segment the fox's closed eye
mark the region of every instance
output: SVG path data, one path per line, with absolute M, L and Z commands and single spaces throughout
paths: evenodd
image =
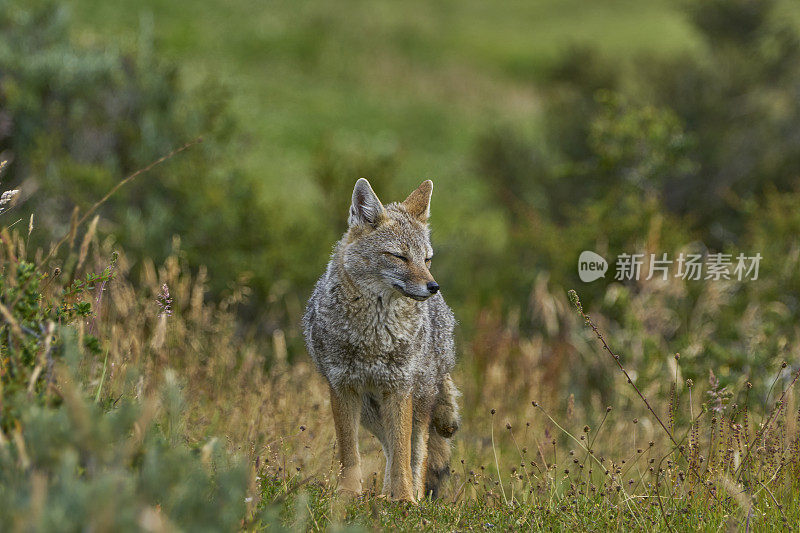
M 405 262 L 409 261 L 408 260 L 408 258 L 402 255 L 386 251 L 388 252 L 383 252 L 393 257 L 401 260 Z

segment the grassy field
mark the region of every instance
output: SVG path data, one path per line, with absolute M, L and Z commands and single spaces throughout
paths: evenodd
M 543 75 L 554 58 L 571 45 L 587 43 L 623 60 L 644 49 L 669 54 L 697 45 L 681 15 L 669 2 L 612 1 L 599 4 L 547 0 L 507 2 L 501 9 L 478 2 L 387 2 L 349 1 L 345 3 L 279 1 L 269 2 L 201 0 L 188 9 L 182 4 L 157 0 L 107 2 L 72 0 L 77 40 L 99 38 L 122 46 L 152 31 L 161 54 L 178 62 L 190 84 L 210 75 L 228 87 L 243 133 L 243 165 L 247 172 L 263 177 L 270 195 L 315 201 L 309 182 L 315 154 L 324 141 L 366 150 L 400 150 L 400 190 L 415 186 L 422 177 L 431 177 L 469 206 L 476 197 L 469 154 L 478 135 L 496 126 L 510 124 L 535 136 L 537 128 L 537 78 Z
M 774 391 L 772 408 L 749 396 L 749 383 L 736 391 L 721 387 L 712 372 L 707 383 L 680 382 L 680 355 L 675 355 L 669 395 L 657 394 L 657 388 L 639 389 L 628 379 L 637 373 L 622 357 L 615 362 L 614 340 L 606 337 L 591 318 L 575 312 L 576 335 L 581 336 L 580 321 L 586 321 L 588 347 L 602 363 L 619 369 L 613 405 L 585 411 L 570 398 L 563 411 L 557 407 L 561 391 L 548 389 L 546 373 L 521 377 L 527 366 L 508 351 L 496 352 L 479 390 L 472 390 L 468 375 L 458 375 L 467 399 L 463 430 L 456 439 L 452 470 L 442 500 L 421 502 L 418 506 L 389 502 L 379 495 L 383 460 L 379 444 L 369 435 L 361 437 L 366 493 L 357 499 L 336 493 L 336 464 L 333 432 L 323 417 L 328 407 L 324 386 L 308 365 L 298 364 L 268 381 L 278 392 L 269 411 L 277 428 L 301 422 L 294 431 L 270 442 L 256 458 L 254 501 L 290 528 L 316 531 L 353 525 L 373 530 L 428 531 L 452 530 L 653 531 L 785 530 L 800 521 L 800 507 L 796 502 L 800 423 L 794 386 L 800 372 L 796 372 L 785 389 Z M 774 369 L 774 385 L 784 373 L 786 364 Z M 246 525 L 257 529 L 263 524 L 255 519 Z
M 3 220 L 0 278 L 5 322 L 0 323 L 3 400 L 22 408 L 0 421 L 0 495 L 21 494 L 8 514 L 15 530 L 57 530 L 66 515 L 88 529 L 114 531 L 115 517 L 96 508 L 114 508 L 116 491 L 130 530 L 218 529 L 269 530 L 384 529 L 417 530 L 696 531 L 789 529 L 800 520 L 800 419 L 795 391 L 798 332 L 789 309 L 800 256 L 796 245 L 766 283 L 609 283 L 592 304 L 593 322 L 580 313 L 546 271 L 521 272 L 501 253 L 468 259 L 447 252 L 467 238 L 477 251 L 513 240 L 513 213 L 489 201 L 491 182 L 479 176 L 475 146 L 486 133 L 506 126 L 530 140 L 542 136 L 542 101 L 551 67 L 570 46 L 586 44 L 623 64 L 641 52 L 668 56 L 705 49 L 674 2 L 543 0 L 486 4 L 474 0 L 429 2 L 199 0 L 191 4 L 161 0 L 70 0 L 73 41 L 138 49 L 174 63 L 189 87 L 212 77 L 226 87 L 237 123 L 235 141 L 223 151 L 249 176 L 256 176 L 285 236 L 314 209 L 321 228 L 339 209 L 314 179 L 325 157 L 371 158 L 397 166 L 383 201 L 410 190 L 425 176 L 437 180 L 431 217 L 447 283 L 450 302 L 462 323 L 455 379 L 462 392 L 463 423 L 453 442 L 453 462 L 442 500 L 412 506 L 387 501 L 379 495 L 384 461 L 377 439 L 361 431 L 366 493 L 356 499 L 338 496 L 336 451 L 327 386 L 303 351 L 298 322 L 309 286 L 289 287 L 279 270 L 268 286 L 266 327 L 241 322 L 251 289 L 230 278 L 228 291 L 212 295 L 206 269 L 190 263 L 176 238 L 165 260 L 129 256 L 88 212 L 70 230 L 52 266 L 27 245 L 37 226 Z M 588 219 L 636 227 L 644 251 L 672 245 L 659 231 L 674 222 L 665 210 L 642 224 L 640 210 L 620 221 L 612 193 L 609 212 L 587 213 Z M 468 301 L 480 269 L 528 278 L 519 294 L 499 294 L 494 302 Z M 322 270 L 329 243 L 316 236 L 308 254 L 280 258 L 285 269 Z M 783 235 L 793 235 L 791 195 L 772 210 Z M 74 337 L 74 348 L 49 372 L 50 344 Z M 43 413 L 57 417 L 61 440 L 46 437 L 49 426 Z M 553 223 L 551 247 L 559 250 L 559 226 Z M 63 481 L 67 473 L 82 485 L 79 492 Z M 601 242 L 600 228 L 584 230 Z
M 76 277 L 83 300 L 73 292 L 60 304 L 65 311 L 84 300 L 95 309 L 70 329 L 57 329 L 60 344 L 68 338 L 84 339 L 84 348 L 55 362 L 57 401 L 47 410 L 31 405 L 30 396 L 43 362 L 20 380 L 29 390 L 21 425 L 0 432 L 0 495 L 16 500 L 9 509 L 0 504 L 0 515 L 17 530 L 61 531 L 66 521 L 102 531 L 137 530 L 176 531 L 179 523 L 206 530 L 420 530 L 697 531 L 788 529 L 799 520 L 800 443 L 796 384 L 800 371 L 789 372 L 785 364 L 763 369 L 773 383 L 766 398 L 751 396 L 747 382 L 735 390 L 722 387 L 711 373 L 706 384 L 682 379 L 681 358 L 673 356 L 670 377 L 640 390 L 628 380 L 638 372 L 627 355 L 616 362 L 617 338 L 593 334 L 592 327 L 603 327 L 603 317 L 589 318 L 540 288 L 532 297 L 565 326 L 568 342 L 614 372 L 613 392 L 606 407 L 598 396 L 587 409 L 553 382 L 547 358 L 540 365 L 539 352 L 545 341 L 540 332 L 528 337 L 489 320 L 465 349 L 456 380 L 464 394 L 464 421 L 454 440 L 452 470 L 440 500 L 412 506 L 379 498 L 383 459 L 377 440 L 363 432 L 360 438 L 366 493 L 357 499 L 336 494 L 337 460 L 326 384 L 308 361 L 286 364 L 286 345 L 278 334 L 270 342 L 240 336 L 234 311 L 241 295 L 215 305 L 204 301 L 205 277 L 185 270 L 179 250 L 162 265 L 148 264 L 136 279 L 124 254 L 108 267 L 109 244 L 95 243 L 91 227 L 70 245 L 69 256 L 81 255 L 84 271 L 115 274 L 108 286 L 79 281 L 88 278 L 82 269 Z M 17 278 L 4 280 L 5 300 L 13 298 L 26 283 L 23 267 Z M 25 256 L 25 239 L 14 233 L 7 248 Z M 653 300 L 637 296 L 628 306 L 644 314 Z M 44 303 L 64 293 L 57 283 L 46 283 Z M 10 322 L 15 341 L 27 339 L 22 324 Z M 13 351 L 6 351 L 3 363 L 21 367 Z M 5 374 L 5 395 L 16 382 Z M 7 267 L 20 264 L 4 252 Z M 37 298 L 26 298 L 22 304 L 37 306 Z M 89 466 L 78 470 L 76 457 Z

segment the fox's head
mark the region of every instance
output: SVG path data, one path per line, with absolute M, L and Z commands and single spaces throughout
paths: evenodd
M 416 300 L 424 300 L 438 292 L 439 286 L 429 271 L 433 254 L 428 227 L 429 208 L 433 187 L 432 181 L 426 180 L 401 203 L 382 204 L 366 179 L 361 178 L 355 183 L 349 215 L 349 229 L 344 240 L 343 261 L 345 270 L 354 283 L 370 292 L 382 295 L 394 292 Z

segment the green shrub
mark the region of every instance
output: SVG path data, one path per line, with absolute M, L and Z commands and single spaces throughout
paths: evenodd
M 108 282 L 113 275 L 110 267 L 100 274 L 87 274 L 84 279 L 76 279 L 62 287 L 45 293 L 42 285 L 59 285 L 60 279 L 54 284 L 29 261 L 5 261 L 0 276 L 0 304 L 8 314 L 0 325 L 0 366 L 0 430 L 8 430 L 12 423 L 20 419 L 20 411 L 33 397 L 40 406 L 58 398 L 50 386 L 54 381 L 53 370 L 54 363 L 63 357 L 63 347 L 56 331 L 56 324 L 63 325 L 92 318 L 92 301 L 86 298 L 86 293 Z M 94 336 L 86 333 L 83 337 L 84 347 L 96 357 L 100 352 L 99 340 Z M 12 238 L 6 233 L 6 239 Z
M 246 470 L 235 460 L 226 455 L 220 443 L 214 440 L 193 451 L 169 434 L 167 419 L 181 415 L 178 382 L 168 374 L 161 396 L 143 399 L 121 398 L 107 412 L 82 388 L 78 362 L 84 357 L 77 343 L 77 333 L 69 327 L 60 327 L 58 333 L 66 353 L 62 363 L 57 363 L 58 389 L 63 401 L 56 406 L 31 403 L 20 407 L 16 426 L 1 434 L 0 447 L 0 522 L 15 530 L 74 531 L 89 529 L 101 531 L 177 530 L 190 531 L 233 531 L 239 527 L 245 515 Z
M 706 46 L 690 55 L 666 58 L 650 54 L 631 63 L 613 62 L 585 46 L 569 49 L 541 83 L 545 132 L 542 140 L 528 138 L 511 130 L 489 133 L 475 149 L 479 171 L 506 216 L 509 237 L 494 261 L 513 265 L 512 273 L 490 277 L 489 290 L 505 294 L 504 305 L 525 332 L 553 328 L 536 318 L 536 304 L 529 295 L 536 271 L 546 271 L 556 292 L 580 285 L 587 306 L 609 318 L 614 335 L 624 343 L 622 351 L 634 357 L 643 384 L 654 382 L 667 370 L 670 351 L 684 351 L 683 368 L 693 379 L 702 379 L 709 365 L 726 385 L 735 376 L 750 380 L 760 390 L 770 385 L 758 369 L 792 358 L 787 347 L 797 343 L 800 312 L 796 291 L 800 281 L 797 266 L 798 230 L 794 213 L 798 187 L 800 103 L 796 93 L 800 76 L 800 30 L 778 11 L 778 2 L 720 1 L 690 3 L 687 16 Z M 686 250 L 763 256 L 758 281 L 670 283 L 662 288 L 649 283 L 615 282 L 612 275 L 586 286 L 577 278 L 576 263 L 581 250 L 595 250 L 612 262 L 621 253 L 668 253 L 671 259 Z M 570 374 L 576 391 L 604 390 L 608 385 L 593 385 L 594 365 L 586 360 L 586 376 Z
M 228 280 L 244 272 L 258 272 L 257 289 L 268 285 L 280 263 L 261 253 L 282 229 L 276 228 L 263 192 L 256 180 L 238 171 L 234 120 L 227 108 L 228 96 L 221 84 L 208 80 L 189 86 L 177 65 L 160 59 L 146 24 L 143 28 L 137 45 L 121 50 L 103 43 L 77 44 L 70 36 L 70 22 L 65 8 L 53 0 L 0 0 L 0 151 L 10 162 L 5 182 L 20 184 L 27 202 L 15 212 L 27 220 L 28 213 L 35 213 L 37 230 L 30 247 L 41 246 L 63 236 L 63 225 L 75 206 L 85 211 L 119 180 L 200 135 L 205 141 L 127 185 L 102 206 L 101 234 L 111 234 L 134 261 L 147 257 L 160 261 L 169 254 L 173 235 L 180 236 L 187 259 L 195 267 L 208 266 L 216 295 L 228 287 Z
M 24 240 L 3 226 L 0 271 L 0 302 L 3 319 L 0 323 L 0 523 L 13 530 L 72 531 L 87 529 L 102 531 L 176 530 L 189 531 L 234 531 L 247 519 L 246 500 L 248 472 L 240 458 L 228 454 L 222 443 L 212 437 L 192 448 L 187 443 L 186 419 L 189 415 L 183 400 L 182 385 L 175 372 L 163 368 L 144 385 L 145 372 L 140 363 L 117 365 L 117 381 L 126 381 L 121 394 L 106 394 L 108 349 L 115 339 L 99 336 L 108 330 L 98 315 L 106 285 L 112 281 L 117 258 L 100 274 L 82 274 L 88 267 L 46 274 L 26 259 Z M 269 524 L 266 513 L 251 518 Z

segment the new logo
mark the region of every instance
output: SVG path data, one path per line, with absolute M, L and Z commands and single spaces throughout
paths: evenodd
M 579 255 L 578 266 L 578 273 L 582 282 L 591 282 L 605 276 L 605 274 L 608 268 L 608 263 L 602 256 L 592 251 L 584 251 Z

